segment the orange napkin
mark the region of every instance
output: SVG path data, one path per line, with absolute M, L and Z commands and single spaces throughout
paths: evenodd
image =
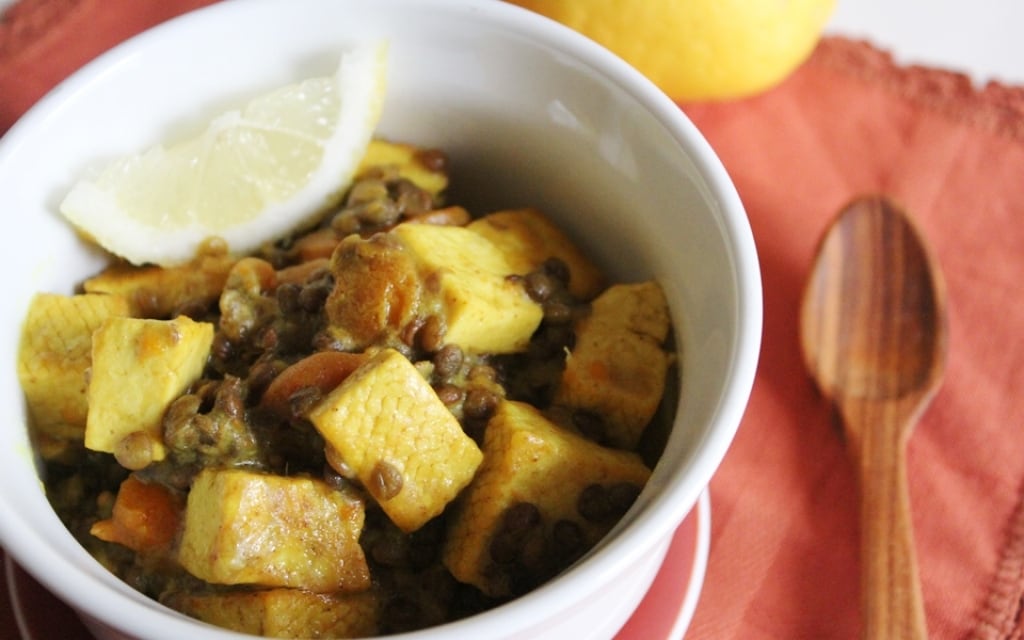
M 765 291 L 765 327 L 761 363 L 750 406 L 735 443 L 711 485 L 713 539 L 706 581 L 688 639 L 854 638 L 859 631 L 857 501 L 853 475 L 829 408 L 816 394 L 802 367 L 798 350 L 796 309 L 817 239 L 840 206 L 860 192 L 888 192 L 913 212 L 944 267 L 951 307 L 951 351 L 946 383 L 911 439 L 909 450 L 910 489 L 928 623 L 933 638 L 1019 638 L 1024 631 L 1019 619 L 1024 587 L 1024 402 L 1018 395 L 1024 380 L 1024 90 L 994 85 L 976 92 L 965 78 L 938 70 L 897 68 L 884 54 L 863 43 L 828 38 L 798 72 L 778 88 L 753 99 L 720 104 L 682 105 L 720 154 L 747 207 L 761 256 Z M 147 27 L 212 0 L 21 0 L 0 19 L 0 134 L 60 79 L 115 43 Z
M 0 134 L 6 131 L 20 115 L 67 75 L 120 41 L 179 14 L 209 4 L 215 0 L 21 0 L 8 7 L 0 18 Z
M 688 639 L 856 638 L 860 630 L 857 489 L 832 411 L 805 374 L 799 352 L 797 314 L 802 289 L 818 239 L 843 204 L 864 192 L 887 192 L 910 211 L 933 246 L 947 279 L 951 329 L 949 368 L 942 388 L 912 436 L 908 447 L 910 494 L 927 619 L 931 638 L 1021 638 L 1024 628 L 1019 618 L 1024 595 L 1024 396 L 1024 106 L 1024 89 L 993 85 L 976 91 L 965 77 L 940 70 L 896 67 L 888 55 L 864 43 L 835 38 L 824 40 L 808 63 L 779 87 L 754 99 L 720 104 L 682 105 L 722 158 L 747 208 L 760 254 L 765 297 L 765 323 L 759 370 L 748 411 L 733 446 L 711 484 L 712 540 L 705 586 Z

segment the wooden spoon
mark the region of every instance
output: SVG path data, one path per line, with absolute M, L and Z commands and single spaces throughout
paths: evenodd
M 927 638 L 927 632 L 915 555 L 906 476 L 906 444 L 914 425 L 939 387 L 946 363 L 947 333 L 944 283 L 926 245 L 906 215 L 884 196 L 867 196 L 854 200 L 839 215 L 822 240 L 811 276 L 806 286 L 800 312 L 800 338 L 804 361 L 824 396 L 833 402 L 843 421 L 847 445 L 858 470 L 861 493 L 861 593 L 864 621 L 862 638 Z

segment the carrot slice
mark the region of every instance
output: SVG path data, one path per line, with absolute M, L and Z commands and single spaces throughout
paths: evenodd
M 96 522 L 90 530 L 91 534 L 103 540 L 120 544 L 140 553 L 159 553 L 169 549 L 178 531 L 183 506 L 179 497 L 163 485 L 143 482 L 132 473 L 122 482 L 114 503 L 111 518 Z
M 286 419 L 292 417 L 290 398 L 297 392 L 303 389 L 313 387 L 325 395 L 336 387 L 367 359 L 366 354 L 329 351 L 315 353 L 291 365 L 283 371 L 269 384 L 260 401 L 261 406 Z

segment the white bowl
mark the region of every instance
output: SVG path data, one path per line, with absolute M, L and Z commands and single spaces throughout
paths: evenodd
M 100 268 L 104 257 L 82 245 L 55 212 L 57 203 L 83 168 L 99 160 L 138 149 L 196 125 L 210 115 L 275 86 L 332 71 L 340 51 L 356 40 L 384 37 L 391 41 L 389 87 L 380 133 L 391 138 L 444 149 L 451 155 L 457 201 L 476 211 L 527 205 L 541 206 L 566 228 L 621 281 L 657 277 L 667 294 L 681 351 L 681 389 L 670 439 L 646 489 L 616 530 L 586 558 L 558 579 L 498 609 L 456 623 L 409 635 L 416 638 L 610 638 L 630 615 L 656 574 L 673 532 L 708 483 L 731 442 L 748 400 L 758 355 L 761 326 L 761 291 L 756 252 L 742 204 L 714 152 L 676 105 L 622 61 L 590 41 L 550 21 L 496 0 L 230 0 L 173 20 L 115 48 L 64 82 L 30 111 L 0 140 L 0 206 L 14 233 L 0 260 L 6 279 L 6 317 L 0 342 L 0 405 L 6 409 L 0 428 L 0 543 L 29 572 L 83 615 L 99 636 L 175 639 L 239 637 L 182 616 L 133 591 L 91 558 L 60 523 L 43 495 L 27 433 L 24 403 L 14 370 L 19 331 L 31 294 L 43 290 L 70 294 L 75 282 Z

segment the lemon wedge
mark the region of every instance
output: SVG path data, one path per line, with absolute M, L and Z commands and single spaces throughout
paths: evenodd
M 77 181 L 60 205 L 60 212 L 78 229 L 108 251 L 135 264 L 177 265 L 191 260 L 205 240 L 221 237 L 232 254 L 243 254 L 314 219 L 348 187 L 373 135 L 382 109 L 386 81 L 387 47 L 385 43 L 362 44 L 344 53 L 334 76 L 307 79 L 272 91 L 249 102 L 243 108 L 214 117 L 199 135 L 170 145 L 161 145 L 112 161 L 95 176 Z

